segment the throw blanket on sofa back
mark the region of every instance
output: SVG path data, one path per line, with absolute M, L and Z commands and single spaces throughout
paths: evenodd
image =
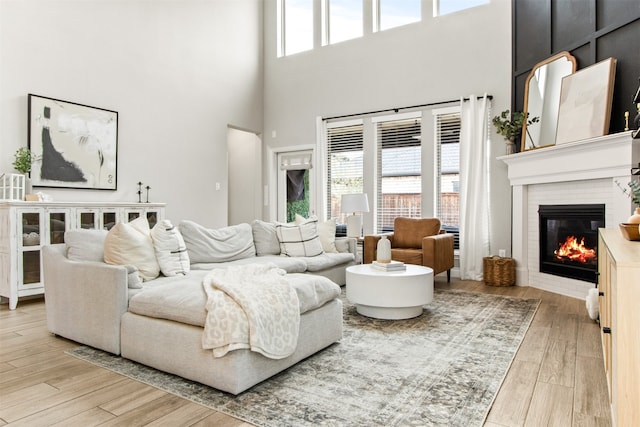
M 296 348 L 299 329 L 300 313 L 298 297 L 295 291 L 284 278 L 286 272 L 272 264 L 251 264 L 242 266 L 235 266 L 210 271 L 203 280 L 203 286 L 207 296 L 206 308 L 207 312 L 202 342 L 204 349 L 212 349 L 215 357 L 221 357 L 230 351 L 238 349 L 250 349 L 272 359 L 282 359 L 292 354 Z

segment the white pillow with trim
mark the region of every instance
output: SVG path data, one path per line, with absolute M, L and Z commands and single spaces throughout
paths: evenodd
M 307 219 L 297 213 L 295 216 L 295 224 L 300 225 L 308 222 L 317 221 L 317 232 L 324 252 L 329 253 L 338 253 L 338 251 L 335 243 L 336 225 L 336 221 L 334 218 L 323 222 L 318 221 L 316 216 L 312 216 Z
M 280 243 L 281 255 L 292 257 L 310 257 L 319 255 L 324 253 L 317 231 L 316 221 L 311 221 L 300 225 L 276 224 L 276 234 Z
M 190 261 L 183 237 L 177 227 L 173 226 L 169 220 L 165 219 L 157 223 L 151 231 L 151 236 L 157 260 L 162 274 L 168 277 L 188 274 L 190 270 Z

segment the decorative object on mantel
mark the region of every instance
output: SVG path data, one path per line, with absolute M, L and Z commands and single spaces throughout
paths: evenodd
M 546 146 L 554 145 L 558 121 L 558 111 L 560 103 L 560 96 L 562 79 L 566 76 L 576 72 L 577 60 L 568 51 L 563 51 L 535 65 L 532 69 L 525 83 L 524 107 L 523 112 L 540 118 L 539 122 L 531 127 L 524 122 L 521 143 L 521 151 L 540 148 Z
M 616 65 L 616 58 L 609 58 L 563 78 L 562 82 L 556 138 L 556 145 L 606 135 L 609 129 Z
M 510 116 L 510 110 L 504 110 L 499 116 L 495 116 L 492 120 L 493 125 L 495 126 L 496 130 L 507 142 L 506 154 L 513 154 L 515 151 L 515 142 L 519 137 L 525 121 L 525 117 L 528 118 L 528 113 L 518 112 L 513 112 Z M 527 124 L 530 125 L 539 121 L 539 117 L 535 117 L 526 121 Z

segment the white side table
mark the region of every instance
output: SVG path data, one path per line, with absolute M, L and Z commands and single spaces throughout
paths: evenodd
M 356 305 L 357 312 L 368 317 L 383 319 L 406 319 L 422 315 L 423 306 L 431 302 L 433 298 L 433 270 L 428 267 L 406 264 L 406 271 L 396 272 L 386 272 L 375 269 L 369 264 L 349 266 L 346 270 L 346 295 L 348 300 Z

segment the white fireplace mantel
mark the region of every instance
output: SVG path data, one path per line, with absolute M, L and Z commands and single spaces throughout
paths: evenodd
M 538 270 L 537 240 L 537 217 L 538 203 L 547 195 L 555 201 L 605 203 L 606 227 L 613 228 L 628 218 L 632 211 L 632 202 L 621 190 L 631 178 L 631 168 L 640 164 L 640 139 L 633 139 L 630 131 L 537 149 L 499 157 L 508 167 L 508 176 L 512 189 L 513 218 L 512 223 L 512 256 L 516 261 L 516 284 L 537 287 L 554 292 L 584 299 L 587 291 L 593 284 L 554 276 L 552 281 Z M 534 189 L 535 196 L 528 194 Z M 544 284 L 553 282 L 554 286 Z M 594 192 L 590 191 L 593 183 Z

